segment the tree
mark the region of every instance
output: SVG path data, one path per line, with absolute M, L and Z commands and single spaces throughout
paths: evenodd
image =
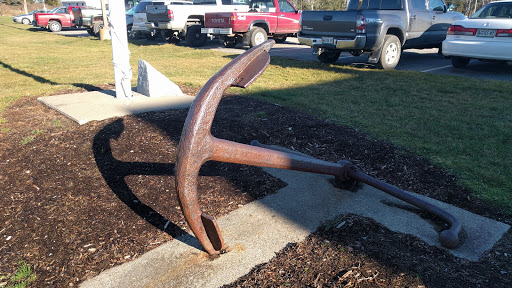
M 346 6 L 348 0 L 324 0 L 320 1 L 316 0 L 291 0 L 292 4 L 298 9 L 303 10 L 345 10 Z
M 61 4 L 60 0 L 45 0 L 45 3 L 50 6 L 60 6 Z

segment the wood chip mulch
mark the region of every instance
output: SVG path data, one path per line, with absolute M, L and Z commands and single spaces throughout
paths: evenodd
M 110 267 L 129 261 L 185 232 L 188 228 L 181 213 L 174 188 L 174 166 L 176 153 L 187 110 L 153 112 L 79 125 L 39 103 L 34 96 L 21 99 L 6 110 L 3 116 L 7 121 L 0 126 L 0 275 L 12 275 L 21 259 L 33 266 L 38 276 L 32 287 L 72 287 Z M 478 262 L 465 261 L 410 236 L 392 232 L 371 220 L 354 215 L 345 215 L 324 226 L 301 243 L 291 243 L 268 263 L 260 265 L 228 287 L 512 287 L 512 232 L 508 232 L 502 240 Z M 512 217 L 474 198 L 470 191 L 457 185 L 455 177 L 415 154 L 352 129 L 324 121 L 307 114 L 267 102 L 239 96 L 222 99 L 211 132 L 217 137 L 246 144 L 255 139 L 263 143 L 284 146 L 328 161 L 349 160 L 367 173 L 403 189 L 420 193 L 511 225 Z M 212 162 L 204 165 L 200 172 L 199 195 L 202 209 L 217 218 L 249 202 L 280 190 L 286 184 L 255 167 Z M 192 95 L 198 91 L 184 91 Z

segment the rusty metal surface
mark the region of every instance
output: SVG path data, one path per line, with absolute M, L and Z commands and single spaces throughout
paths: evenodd
M 350 162 L 344 161 L 333 163 L 282 150 L 269 147 L 254 141 L 250 145 L 242 144 L 216 138 L 211 135 L 211 126 L 219 103 L 225 91 L 232 86 L 246 88 L 259 77 L 270 63 L 270 57 L 268 52 L 274 44 L 274 40 L 268 40 L 260 45 L 252 48 L 232 61 L 213 76 L 200 91 L 190 109 L 182 133 L 179 146 L 176 167 L 176 186 L 181 207 L 187 222 L 195 235 L 206 251 L 210 254 L 219 254 L 226 250 L 227 246 L 224 242 L 217 224 L 214 218 L 204 213 L 199 207 L 197 189 L 199 168 L 207 161 L 216 161 L 258 166 L 302 171 L 323 174 L 332 175 L 342 180 L 355 179 L 379 189 L 404 201 L 429 212 L 448 222 L 451 228 L 440 233 L 440 241 L 443 246 L 454 249 L 458 244 L 458 236 L 461 226 L 457 219 L 445 211 L 395 187 L 373 178 L 360 172 Z

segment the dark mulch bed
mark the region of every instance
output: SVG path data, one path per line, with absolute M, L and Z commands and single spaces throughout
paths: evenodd
M 24 260 L 35 267 L 38 274 L 34 287 L 67 287 L 76 285 L 110 267 L 129 261 L 188 230 L 175 195 L 173 170 L 179 139 L 187 110 L 147 113 L 79 126 L 31 98 L 24 98 L 8 109 L 3 116 L 8 120 L 0 128 L 0 220 L 0 273 L 7 274 L 14 272 L 19 260 Z M 255 267 L 253 271 L 227 287 L 375 287 L 448 287 L 512 287 L 512 237 L 510 232 L 478 263 L 464 261 L 408 235 L 396 234 L 370 220 L 353 215 L 344 215 L 344 226 L 327 225 L 301 243 L 292 243 L 268 263 Z M 347 159 L 360 166 L 366 173 L 407 190 L 418 192 L 485 216 L 510 224 L 511 217 L 473 198 L 470 192 L 456 184 L 456 178 L 417 155 L 349 128 L 339 126 L 291 109 L 245 97 L 227 97 L 221 103 L 211 131 L 217 137 L 243 143 L 256 139 L 263 143 L 284 146 L 329 161 Z M 275 192 L 286 184 L 255 167 L 218 163 L 207 163 L 200 171 L 200 206 L 211 215 L 218 217 L 254 200 Z M 193 94 L 198 91 L 184 91 Z

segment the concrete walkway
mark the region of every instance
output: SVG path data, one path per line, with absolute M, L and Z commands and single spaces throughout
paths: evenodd
M 431 245 L 439 246 L 437 233 L 432 224 L 409 210 L 399 208 L 407 204 L 369 186 L 364 185 L 362 189 L 354 193 L 335 188 L 331 185 L 329 176 L 275 169 L 264 169 L 269 173 L 287 182 L 288 186 L 276 193 L 238 209 L 218 220 L 225 241 L 233 250 L 211 261 L 194 237 L 188 234 L 167 243 L 151 251 L 132 261 L 105 271 L 96 277 L 82 283 L 81 287 L 218 287 L 232 282 L 246 274 L 256 265 L 267 262 L 279 251 L 289 243 L 302 241 L 321 224 L 341 214 L 350 213 L 372 218 L 393 231 L 415 235 Z M 457 217 L 461 222 L 468 236 L 459 248 L 450 251 L 453 255 L 473 261 L 477 261 L 483 252 L 491 248 L 510 227 L 507 225 L 423 196 L 417 196 L 424 200 L 440 206 Z
M 111 118 L 134 114 L 138 114 L 151 111 L 157 111 L 173 109 L 181 109 L 189 107 L 195 98 L 194 96 L 190 96 L 148 97 L 133 91 L 133 97 L 125 100 L 115 98 L 115 91 L 111 90 L 104 90 L 102 91 L 94 91 L 90 92 L 61 95 L 41 97 L 38 100 L 50 107 L 60 112 L 81 125 L 91 121 L 99 121 Z

